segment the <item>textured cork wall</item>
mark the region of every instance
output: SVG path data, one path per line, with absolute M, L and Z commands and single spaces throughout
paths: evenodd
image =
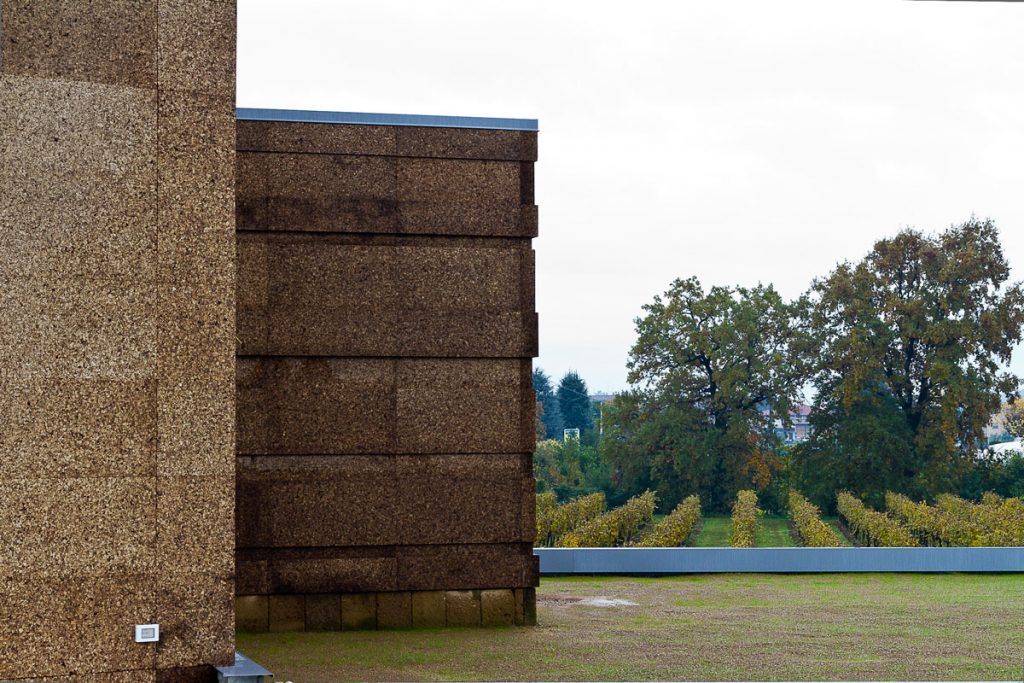
M 238 301 L 237 424 L 237 562 L 239 606 L 257 625 L 273 604 L 300 613 L 292 620 L 301 628 L 303 610 L 361 592 L 379 604 L 414 606 L 412 592 L 528 588 L 537 584 L 532 468 L 534 402 L 530 374 L 537 341 L 531 238 L 536 235 L 537 215 L 532 193 L 537 133 L 493 130 L 239 121 L 237 156 Z M 251 596 L 324 595 L 298 602 L 260 600 Z M 502 594 L 522 600 L 530 591 Z
M 233 660 L 234 332 L 234 3 L 226 0 L 3 0 L 0 4 L 0 679 L 125 682 L 202 680 L 210 666 Z M 157 644 L 134 643 L 134 625 L 159 622 L 162 638 Z

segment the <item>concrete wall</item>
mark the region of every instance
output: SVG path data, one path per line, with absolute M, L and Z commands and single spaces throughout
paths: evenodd
M 233 661 L 234 344 L 234 3 L 226 0 L 2 0 L 0 16 L 0 679 L 125 682 L 201 680 L 209 665 Z M 163 639 L 157 644 L 134 643 L 134 624 L 160 623 Z
M 806 547 L 784 548 L 538 548 L 534 551 L 540 560 L 540 570 L 543 575 L 583 574 L 642 575 L 702 573 L 823 573 L 846 572 L 1020 572 L 1024 566 L 1024 548 L 996 547 L 866 547 L 826 548 Z
M 319 627 L 344 621 L 345 608 L 374 611 L 374 619 L 350 618 L 348 624 L 392 625 L 391 612 L 412 615 L 416 603 L 447 605 L 485 617 L 485 602 L 519 601 L 511 615 L 527 613 L 538 575 L 531 545 L 535 533 L 532 467 L 534 404 L 530 373 L 537 347 L 532 240 L 538 219 L 532 195 L 536 132 L 239 120 L 237 167 L 238 333 L 237 592 L 240 620 L 250 628 L 283 628 Z M 501 588 L 502 594 L 447 593 Z M 327 610 L 330 619 L 309 618 L 311 612 Z

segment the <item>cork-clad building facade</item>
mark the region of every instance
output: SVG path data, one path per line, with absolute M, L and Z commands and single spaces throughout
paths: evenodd
M 537 346 L 532 240 L 538 227 L 532 189 L 537 127 L 512 120 L 339 115 L 235 110 L 235 4 L 233 0 L 0 0 L 0 681 L 99 683 L 187 683 L 216 680 L 213 667 L 232 664 L 236 631 L 532 623 L 536 580 L 532 463 L 534 404 L 530 373 Z
M 234 521 L 234 139 L 235 5 L 223 0 L 3 0 L 0 4 L 0 488 L 0 680 L 137 682 L 187 681 L 233 659 Z M 135 642 L 135 625 L 160 623 L 159 642 Z
M 536 131 L 451 127 L 473 121 L 405 117 L 413 126 L 339 123 L 387 117 L 240 110 L 237 132 L 237 558 L 238 627 L 256 630 L 530 623 L 538 574 L 531 547 L 535 532 L 532 463 L 534 412 L 531 367 L 537 346 L 532 240 L 538 228 L 533 192 Z

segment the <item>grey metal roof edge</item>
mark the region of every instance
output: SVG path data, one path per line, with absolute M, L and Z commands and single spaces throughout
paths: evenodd
M 495 118 L 484 117 L 373 113 L 313 111 L 257 108 L 236 108 L 236 120 L 372 125 L 465 128 L 530 131 L 535 132 L 539 130 L 538 119 Z

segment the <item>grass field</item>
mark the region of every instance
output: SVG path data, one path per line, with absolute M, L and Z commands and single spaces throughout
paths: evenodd
M 791 547 L 797 545 L 789 531 L 787 518 L 773 515 L 763 515 L 758 521 L 755 531 L 755 547 Z
M 702 524 L 699 532 L 693 544 L 698 547 L 729 547 L 731 528 L 731 518 L 728 516 L 706 516 L 701 519 Z
M 538 592 L 538 626 L 534 628 L 466 629 L 378 632 L 239 634 L 238 649 L 275 672 L 280 680 L 315 683 L 355 680 L 645 680 L 694 679 L 717 680 L 928 680 L 1020 680 L 1024 637 L 1024 575 L 944 575 L 836 574 L 828 575 L 724 575 L 656 578 L 580 577 L 543 580 Z M 587 600 L 599 597 L 625 600 L 636 604 L 612 607 L 588 605 Z
M 794 546 L 795 542 L 789 531 L 786 517 L 766 515 L 759 519 L 755 534 L 755 547 L 789 547 Z M 707 516 L 702 518 L 702 526 L 693 544 L 697 547 L 726 547 L 730 546 L 731 520 L 730 516 Z
M 841 530 L 838 523 L 838 517 L 822 517 L 823 521 L 830 526 L 843 546 L 852 546 L 853 544 L 847 536 Z

